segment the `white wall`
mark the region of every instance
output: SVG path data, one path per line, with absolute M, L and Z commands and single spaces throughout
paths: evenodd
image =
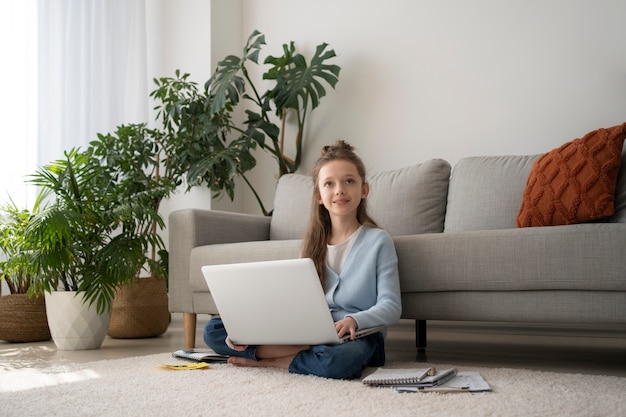
M 148 62 L 148 75 L 150 80 L 162 77 L 174 77 L 176 69 L 180 69 L 182 73 L 190 73 L 190 79 L 202 85 L 206 79 L 210 77 L 212 65 L 211 60 L 211 13 L 210 2 L 203 0 L 148 0 L 146 4 L 146 15 Z M 210 208 L 210 191 L 196 187 L 186 194 L 182 186 L 178 193 L 161 205 L 161 212 L 167 226 L 168 218 L 169 213 L 177 209 L 189 207 Z M 162 237 L 167 244 L 169 236 L 167 227 L 162 232 Z M 152 80 L 148 91 L 153 91 L 156 87 Z M 154 112 L 150 117 L 154 120 Z
M 203 82 L 211 74 L 206 69 L 210 55 L 210 69 L 229 52 L 239 54 L 248 35 L 256 28 L 265 34 L 267 43 L 261 55 L 280 54 L 282 44 L 294 40 L 299 50 L 310 58 L 316 45 L 326 41 L 338 53 L 335 63 L 343 67 L 337 89 L 330 91 L 310 117 L 301 172 L 307 172 L 322 146 L 341 138 L 355 145 L 371 171 L 386 170 L 418 163 L 431 158 L 443 158 L 454 164 L 461 157 L 473 155 L 522 154 L 543 153 L 596 128 L 616 125 L 626 120 L 626 58 L 623 34 L 626 2 L 615 0 L 505 0 L 318 0 L 314 1 L 274 0 L 157 0 L 164 7 L 158 37 L 170 39 L 161 60 L 161 69 L 182 68 Z M 275 182 L 275 163 L 265 155 L 259 155 L 259 165 L 250 177 L 271 209 Z M 244 184 L 239 183 L 234 204 L 222 199 L 211 207 L 260 214 L 257 204 Z M 212 27 L 209 33 L 205 17 L 209 13 Z M 258 79 L 262 71 L 252 72 Z
M 459 158 L 472 155 L 525 154 L 543 153 L 598 127 L 608 127 L 626 121 L 626 59 L 623 22 L 626 17 L 626 2 L 614 0 L 538 0 L 516 1 L 488 0 L 319 0 L 306 2 L 290 0 L 243 0 L 242 33 L 244 41 L 255 28 L 264 33 L 268 44 L 264 53 L 280 54 L 281 44 L 292 40 L 309 57 L 318 43 L 327 42 L 339 55 L 335 62 L 343 68 L 336 91 L 331 91 L 312 115 L 305 146 L 303 173 L 309 169 L 321 146 L 341 137 L 356 145 L 371 171 L 386 170 L 421 162 L 430 158 L 443 158 L 454 164 Z M 273 163 L 263 163 L 252 177 L 271 206 L 274 183 L 271 179 L 275 169 Z M 235 210 L 260 212 L 244 186 L 240 186 Z

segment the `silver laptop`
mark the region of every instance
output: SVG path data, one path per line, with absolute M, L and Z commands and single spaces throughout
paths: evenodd
M 339 339 L 317 273 L 311 258 L 206 266 L 202 267 L 202 271 L 226 330 L 233 343 L 245 345 L 296 344 L 314 345 L 343 343 L 350 340 L 349 335 Z M 357 338 L 383 330 L 384 325 L 373 328 L 357 330 Z

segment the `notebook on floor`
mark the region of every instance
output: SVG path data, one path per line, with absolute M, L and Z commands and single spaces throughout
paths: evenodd
M 296 259 L 207 266 L 202 267 L 202 271 L 230 339 L 233 343 L 245 345 L 292 344 L 303 344 L 307 345 L 343 343 L 350 340 L 349 335 L 339 339 L 317 273 L 311 258 Z M 357 330 L 357 338 L 383 330 L 384 325 L 373 328 Z

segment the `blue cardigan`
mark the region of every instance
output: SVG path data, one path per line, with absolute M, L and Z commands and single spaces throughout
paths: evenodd
M 359 328 L 366 328 L 380 325 L 390 325 L 396 323 L 401 315 L 401 306 L 400 289 L 397 256 L 392 238 L 385 230 L 363 226 L 360 230 L 355 242 L 346 258 L 341 275 L 337 275 L 330 267 L 326 266 L 326 282 L 325 287 L 326 299 L 335 322 L 348 316 L 356 320 Z

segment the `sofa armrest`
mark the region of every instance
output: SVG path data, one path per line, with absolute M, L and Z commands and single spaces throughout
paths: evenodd
M 181 209 L 169 214 L 169 311 L 174 312 L 193 312 L 192 294 L 189 285 L 190 254 L 194 247 L 213 244 L 268 240 L 270 233 L 270 217 L 200 209 Z

